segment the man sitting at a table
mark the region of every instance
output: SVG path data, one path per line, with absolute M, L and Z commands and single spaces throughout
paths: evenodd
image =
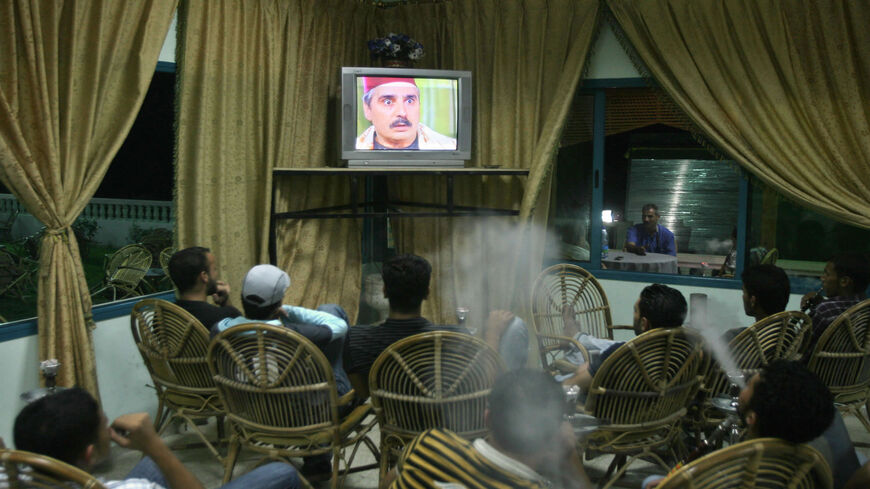
M 642 206 L 642 223 L 629 227 L 626 234 L 626 242 L 624 246 L 625 251 L 644 256 L 647 252 L 665 254 L 676 256 L 677 251 L 674 234 L 664 226 L 657 224 L 660 216 L 657 206 L 651 203 Z

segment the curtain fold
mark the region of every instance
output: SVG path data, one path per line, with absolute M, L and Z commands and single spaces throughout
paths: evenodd
M 870 189 L 865 182 L 870 171 L 870 29 L 870 11 L 865 0 L 827 2 L 762 0 L 607 0 L 610 9 L 650 73 L 711 140 L 755 176 L 796 202 L 851 225 L 870 228 Z
M 189 0 L 182 3 L 179 20 L 178 142 L 176 160 L 178 234 L 180 246 L 203 245 L 215 251 L 222 277 L 232 285 L 232 300 L 237 303 L 244 273 L 254 264 L 268 262 L 269 216 L 273 167 L 306 168 L 339 164 L 340 66 L 365 65 L 369 62 L 364 41 L 374 36 L 370 15 L 376 10 L 357 2 L 338 0 Z M 355 319 L 360 290 L 360 224 L 356 219 L 322 220 L 282 220 L 277 227 L 278 266 L 289 272 L 292 282 L 284 301 L 310 307 L 327 301 L 344 305 L 350 317 Z M 316 208 L 348 201 L 348 178 L 293 176 L 276 181 L 276 210 L 283 211 Z
M 32 215 L 47 227 L 41 244 L 37 304 L 40 359 L 58 358 L 62 365 L 56 381 L 62 386 L 79 385 L 99 397 L 91 332 L 94 326 L 89 293 L 76 240 L 71 225 L 96 191 L 108 167 L 132 125 L 146 93 L 176 5 L 176 0 L 152 0 L 137 2 L 81 1 L 34 2 L 27 0 L 9 0 L 0 7 L 0 179 Z

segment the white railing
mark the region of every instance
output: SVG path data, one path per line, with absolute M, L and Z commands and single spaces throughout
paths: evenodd
M 172 201 L 158 201 L 123 199 L 92 198 L 80 216 L 102 220 L 124 220 L 169 223 L 174 220 L 174 210 Z M 17 210 L 20 214 L 28 214 L 26 210 L 12 194 L 0 194 L 0 214 L 6 215 Z

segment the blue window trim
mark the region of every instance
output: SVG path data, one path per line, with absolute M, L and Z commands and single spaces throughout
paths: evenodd
M 95 322 L 103 321 L 123 316 L 129 315 L 134 305 L 141 300 L 147 298 L 153 298 L 173 301 L 175 297 L 174 291 L 164 291 L 156 293 L 94 306 L 92 310 L 93 317 Z M 38 331 L 37 324 L 37 318 L 30 318 L 11 322 L 0 325 L 0 343 L 17 339 L 24 337 L 36 335 Z
M 176 72 L 176 63 L 173 62 L 159 61 L 158 60 L 155 71 L 160 72 L 168 72 L 166 73 Z

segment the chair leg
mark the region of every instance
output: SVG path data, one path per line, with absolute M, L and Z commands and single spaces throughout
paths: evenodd
M 228 451 L 224 464 L 225 468 L 222 484 L 226 484 L 231 480 L 236 462 L 240 451 L 241 445 L 236 435 L 234 434 L 230 437 Z
M 389 470 L 389 466 L 390 448 L 384 440 L 384 436 L 382 433 L 381 436 L 380 455 L 379 462 L 379 468 L 378 483 L 379 487 L 381 487 L 386 478 L 387 473 Z

